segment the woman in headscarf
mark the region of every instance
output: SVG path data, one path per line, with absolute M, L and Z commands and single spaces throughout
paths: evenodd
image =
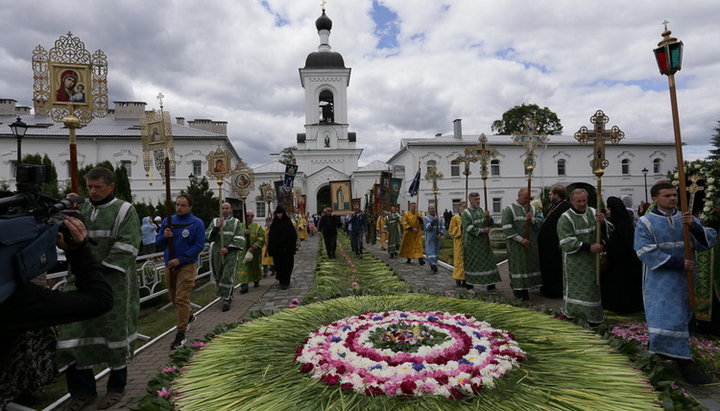
M 287 214 L 282 206 L 278 205 L 275 211 L 269 232 L 268 245 L 268 253 L 273 259 L 276 272 L 276 276 L 280 284 L 280 289 L 285 290 L 289 288 L 291 274 L 294 264 L 294 255 L 296 250 L 297 232 L 290 218 Z
M 608 218 L 615 228 L 605 246 L 608 262 L 607 270 L 601 275 L 602 304 L 604 308 L 617 313 L 624 314 L 641 311 L 643 306 L 642 295 L 642 265 L 633 248 L 634 234 L 633 219 L 627 211 L 626 206 L 618 197 L 608 197 L 607 204 L 610 214 Z

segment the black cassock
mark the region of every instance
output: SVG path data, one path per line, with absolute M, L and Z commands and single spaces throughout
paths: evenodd
M 571 207 L 567 199 L 552 205 L 540 229 L 538 237 L 539 259 L 540 267 L 543 283 L 541 289 L 541 293 L 545 296 L 551 298 L 558 298 L 563 296 L 563 274 L 562 255 L 559 245 L 559 241 L 557 231 L 557 224 L 561 215 Z

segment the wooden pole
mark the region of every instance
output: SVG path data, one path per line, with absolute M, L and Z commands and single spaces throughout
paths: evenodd
M 527 187 L 528 201 L 525 207 L 526 214 L 531 212 L 530 197 L 531 191 L 531 187 L 532 169 L 530 169 L 528 175 L 528 180 Z M 533 219 L 527 220 L 526 218 L 525 225 L 525 238 L 530 242 L 530 236 L 531 220 Z
M 596 205 L 596 213 L 602 212 L 601 208 L 602 196 L 602 182 L 601 178 L 603 173 L 596 174 L 597 178 Z M 600 270 L 601 253 L 597 253 L 595 256 L 596 276 L 596 285 L 600 285 Z M 600 222 L 596 220 L 596 243 L 599 244 L 601 243 L 601 231 L 602 227 Z
M 673 124 L 679 184 L 680 206 L 681 212 L 685 213 L 688 209 L 686 186 L 686 180 L 683 157 L 681 133 L 679 123 L 679 118 L 674 74 L 668 75 Z M 693 252 L 690 239 L 689 224 L 683 224 L 684 259 L 688 260 L 693 260 Z M 694 279 L 694 270 L 687 270 L 686 274 L 688 286 L 690 312 L 695 310 Z
M 170 182 L 170 159 L 166 154 L 164 161 L 164 167 L 165 173 L 164 177 L 165 181 L 166 207 L 166 227 L 172 229 L 172 217 L 173 211 L 171 195 Z M 167 239 L 168 256 L 168 260 L 172 260 L 175 256 L 174 250 L 173 237 Z M 170 268 L 170 272 L 172 273 L 172 268 Z
M 219 195 L 219 213 L 220 211 L 219 217 L 223 222 L 223 224 L 220 228 L 220 235 L 219 237 L 220 249 L 224 248 L 224 229 L 225 231 L 224 223 L 225 223 L 223 214 L 222 213 L 223 196 L 222 187 L 223 181 L 221 177 L 216 180 L 218 185 Z M 221 265 L 224 264 L 224 255 L 220 252 L 220 259 Z
M 74 106 L 70 105 L 70 111 L 67 117 L 63 118 L 63 123 L 69 130 L 69 161 L 71 185 L 71 192 L 78 194 L 80 194 L 78 170 L 76 129 L 80 126 L 80 119 L 74 115 Z

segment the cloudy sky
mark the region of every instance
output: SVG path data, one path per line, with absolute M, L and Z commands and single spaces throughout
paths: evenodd
M 401 138 L 430 137 L 437 133 L 452 133 L 452 119 L 462 118 L 464 134 L 490 134 L 490 124 L 515 104 L 530 103 L 548 107 L 559 115 L 566 135 L 574 133 L 598 109 L 603 109 L 613 125 L 621 126 L 628 140 L 673 139 L 667 78 L 659 74 L 651 51 L 661 39 L 662 21 L 668 18 L 673 34 L 685 43 L 684 67 L 676 76 L 686 159 L 703 157 L 719 119 L 720 61 L 716 2 L 704 0 L 604 0 L 524 0 L 327 0 L 327 13 L 334 23 L 329 42 L 352 70 L 348 94 L 350 130 L 357 132 L 359 146 L 364 148 L 361 164 L 387 159 L 398 150 Z M 304 132 L 303 94 L 298 73 L 308 53 L 316 51 L 319 42 L 314 22 L 320 15 L 320 0 L 71 0 L 5 1 L 0 9 L 0 97 L 17 99 L 19 104 L 31 105 L 32 91 L 31 53 L 36 44 L 51 49 L 55 40 L 69 31 L 80 38 L 91 53 L 100 48 L 108 55 L 110 100 L 141 100 L 150 108 L 159 106 L 155 97 L 161 90 L 170 115 L 228 121 L 228 133 L 241 157 L 255 166 L 267 162 L 269 153 L 294 144 L 297 132 Z

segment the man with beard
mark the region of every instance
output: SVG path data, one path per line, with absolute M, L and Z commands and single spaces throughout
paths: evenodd
M 612 231 L 613 227 L 605 218 L 604 213 L 596 213 L 595 209 L 587 206 L 588 194 L 585 189 L 574 189 L 570 195 L 571 208 L 561 215 L 557 225 L 557 231 L 563 253 L 564 265 L 564 292 L 561 310 L 568 318 L 580 317 L 584 319 L 591 325 L 598 325 L 604 321 L 604 315 L 601 300 L 601 290 L 596 281 L 596 254 L 603 252 L 603 244 L 596 242 L 596 221 L 602 224 L 603 238 Z
M 557 233 L 557 224 L 562 214 L 570 208 L 570 204 L 567 198 L 567 190 L 561 185 L 557 184 L 550 188 L 548 196 L 550 203 L 547 214 L 540 228 L 538 239 L 539 261 L 542 279 L 543 284 L 541 288 L 541 293 L 548 298 L 557 298 L 562 297 L 563 289 L 563 284 L 562 280 L 563 274 L 562 255 L 559 245 L 559 241 Z
M 517 201 L 507 206 L 502 212 L 502 224 L 507 236 L 507 247 L 508 265 L 511 283 L 511 287 L 516 298 L 520 298 L 526 303 L 530 301 L 529 290 L 540 285 L 542 280 L 539 268 L 537 243 L 536 238 L 532 234 L 532 227 L 526 239 L 526 222 L 536 226 L 541 224 L 541 218 L 537 217 L 535 208 L 530 203 L 530 193 L 526 187 L 518 191 Z M 529 211 L 526 212 L 526 205 Z
M 222 310 L 227 312 L 230 308 L 238 261 L 241 251 L 245 249 L 246 239 L 243 235 L 240 221 L 232 216 L 232 209 L 230 204 L 226 202 L 221 205 L 222 216 L 212 220 L 205 233 L 207 239 L 210 243 L 210 268 L 217 287 L 217 296 L 223 299 Z M 222 237 L 222 247 L 220 242 Z
M 423 257 L 422 233 L 423 221 L 423 215 L 417 211 L 417 204 L 413 201 L 410 205 L 410 210 L 402 216 L 402 226 L 404 230 L 404 234 L 402 240 L 399 254 L 401 258 L 407 258 L 406 263 L 411 264 L 412 258 L 417 258 L 420 265 L 424 265 L 425 261 Z

